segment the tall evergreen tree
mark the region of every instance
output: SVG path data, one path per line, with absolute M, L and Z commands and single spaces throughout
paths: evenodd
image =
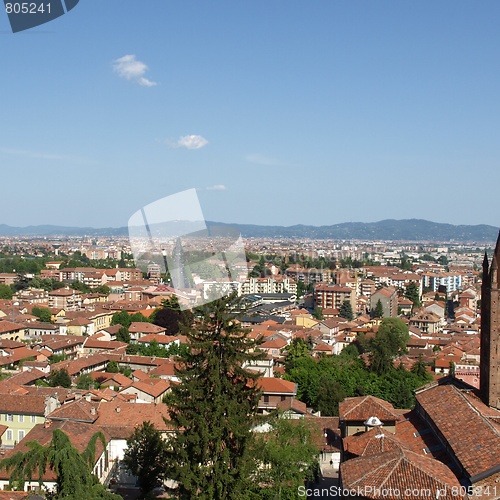
M 413 302 L 413 306 L 411 307 L 414 309 L 418 308 L 417 309 L 421 307 L 421 303 L 419 291 L 419 288 L 416 282 L 412 281 L 407 285 L 405 293 L 405 297 Z
M 350 321 L 354 318 L 354 316 L 351 303 L 349 300 L 344 300 L 344 301 L 341 305 L 339 311 L 339 316 Z
M 384 314 L 384 311 L 382 303 L 380 299 L 379 299 L 376 304 L 376 306 L 373 315 L 374 318 L 382 318 Z
M 178 492 L 180 499 L 194 498 L 216 500 L 243 498 L 249 486 L 250 474 L 254 468 L 251 451 L 252 433 L 259 397 L 257 381 L 259 375 L 244 368 L 245 363 L 260 356 L 250 353 L 256 343 L 248 337 L 248 331 L 242 329 L 231 312 L 236 306 L 236 300 L 233 296 L 214 301 L 195 311 L 196 316 L 192 327 L 184 327 L 183 332 L 189 339 L 191 348 L 184 356 L 183 365 L 178 372 L 180 383 L 174 386 L 164 400 L 169 406 L 170 423 L 178 429 L 176 438 L 170 441 L 171 445 L 168 475 L 179 482 Z

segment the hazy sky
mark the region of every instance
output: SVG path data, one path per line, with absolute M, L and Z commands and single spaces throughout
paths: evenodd
M 372 222 L 384 219 L 422 218 L 439 222 L 500 225 L 500 2 L 496 0 L 478 2 L 458 0 L 343 0 L 296 1 L 286 0 L 82 0 L 71 12 L 48 24 L 13 35 L 5 12 L 0 11 L 0 113 L 1 223 L 12 225 L 49 224 L 104 227 L 126 225 L 130 215 L 146 204 L 180 191 L 196 187 L 204 214 L 208 220 L 273 225 L 313 224 L 324 225 L 352 221 Z

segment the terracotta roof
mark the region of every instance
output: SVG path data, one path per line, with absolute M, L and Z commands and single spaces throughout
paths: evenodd
M 356 458 L 345 462 L 341 464 L 342 487 L 362 492 L 362 498 L 392 500 L 404 498 L 420 498 L 419 496 L 411 493 L 412 490 L 423 492 L 430 491 L 433 496 L 438 489 L 444 493 L 438 497 L 442 500 L 453 500 L 457 498 L 452 493 L 452 488 L 460 490 L 460 483 L 453 473 L 445 465 L 434 459 L 422 456 L 403 448 L 398 448 L 378 455 Z
M 98 404 L 95 402 L 90 402 L 83 398 L 81 398 L 72 402 L 63 404 L 48 415 L 48 418 L 55 420 L 69 420 L 92 423 L 97 419 L 97 412 Z
M 379 398 L 372 396 L 366 396 L 362 397 L 350 397 L 339 403 L 339 413 L 341 420 L 352 421 L 364 421 L 370 417 L 374 416 L 378 417 L 381 421 L 391 421 L 400 420 L 400 414 L 394 409 L 393 405 Z
M 0 413 L 36 415 L 43 416 L 45 411 L 45 396 L 9 394 L 2 394 L 0 398 Z
M 74 376 L 78 374 L 82 371 L 105 363 L 110 360 L 109 355 L 105 354 L 93 354 L 80 358 L 76 359 L 72 361 L 62 361 L 58 363 L 53 364 L 51 368 L 53 370 L 61 370 L 63 367 L 67 370 L 70 376 Z
M 468 475 L 473 477 L 497 467 L 500 463 L 500 431 L 496 426 L 478 411 L 479 405 L 473 405 L 469 397 L 452 384 L 439 384 L 417 391 L 416 399 L 418 403 L 423 409 L 433 423 L 438 427 L 441 434 Z
M 384 432 L 384 430 L 379 428 L 372 428 L 369 431 L 343 438 L 343 446 L 345 451 L 353 455 L 360 456 L 376 455 L 387 451 L 406 447 L 405 443 L 400 440 L 398 436 L 390 432 Z
M 166 329 L 162 327 L 155 325 L 151 323 L 143 322 L 132 322 L 129 328 L 129 333 L 145 333 L 147 334 L 154 333 L 158 334 L 166 331 Z
M 136 427 L 147 421 L 151 422 L 158 430 L 163 431 L 171 430 L 171 426 L 165 423 L 164 418 L 169 419 L 168 407 L 164 404 L 150 404 L 130 403 L 114 400 L 114 401 L 101 403 L 99 407 L 98 418 L 94 424 L 106 429 L 112 434 L 115 432 L 111 429 L 119 427 L 130 435 Z
M 124 342 L 117 341 L 113 341 L 99 340 L 92 337 L 88 337 L 82 346 L 85 348 L 93 349 L 112 350 L 120 348 L 126 348 L 128 344 Z
M 21 324 L 11 322 L 11 321 L 6 320 L 2 320 L 1 322 L 0 320 L 0 334 L 4 334 L 6 333 L 13 332 L 26 329 L 25 328 L 25 326 Z
M 296 384 L 293 382 L 271 377 L 259 377 L 257 384 L 259 389 L 264 393 L 292 394 L 295 395 L 297 390 Z
M 134 382 L 125 390 L 129 393 L 134 388 L 151 396 L 155 399 L 167 391 L 170 387 L 170 382 L 163 379 L 147 379 Z
M 177 336 L 172 336 L 164 334 L 157 334 L 154 333 L 145 335 L 137 340 L 137 342 L 142 343 L 149 343 L 154 341 L 161 345 L 164 344 L 169 344 L 178 340 L 180 341 L 180 338 Z
M 10 377 L 10 381 L 15 383 L 19 385 L 28 385 L 32 383 L 37 380 L 47 377 L 47 374 L 41 371 L 36 368 L 31 368 L 33 369 L 26 370 L 19 373 Z
M 288 344 L 285 340 L 278 338 L 270 340 L 269 340 L 265 342 L 260 345 L 259 346 L 260 349 L 281 349 L 287 346 Z

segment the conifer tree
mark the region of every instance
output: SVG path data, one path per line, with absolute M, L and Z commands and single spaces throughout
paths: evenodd
M 416 282 L 412 281 L 406 286 L 405 297 L 410 300 L 411 300 L 413 304 L 412 309 L 417 309 L 421 307 L 421 303 L 420 299 L 419 288 Z
M 181 382 L 173 387 L 164 400 L 169 406 L 170 423 L 178 429 L 177 436 L 170 440 L 171 445 L 168 476 L 179 482 L 177 493 L 181 499 L 198 499 L 223 500 L 245 497 L 254 463 L 251 450 L 252 437 L 251 430 L 254 425 L 259 397 L 257 381 L 259 375 L 246 369 L 244 364 L 261 356 L 250 353 L 256 343 L 248 337 L 248 331 L 242 329 L 231 312 L 235 307 L 237 299 L 233 297 L 218 299 L 196 310 L 193 327 L 184 327 L 183 332 L 189 339 L 191 348 L 184 356 L 183 363 L 178 373 Z
M 348 300 L 344 300 L 344 301 L 341 305 L 339 311 L 339 316 L 351 322 L 354 317 L 352 306 L 350 301 Z
M 380 299 L 379 299 L 376 304 L 376 306 L 373 315 L 374 318 L 382 318 L 384 314 L 384 311 L 382 303 Z

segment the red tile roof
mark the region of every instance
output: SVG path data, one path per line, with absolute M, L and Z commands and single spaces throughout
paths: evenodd
M 418 391 L 416 396 L 418 404 L 438 429 L 444 440 L 452 450 L 456 458 L 469 476 L 473 477 L 499 466 L 500 462 L 500 429 L 478 411 L 479 404 L 473 405 L 471 400 L 468 396 L 453 385 L 441 385 L 437 384 Z
M 362 498 L 386 500 L 401 500 L 401 498 L 416 499 L 430 491 L 426 498 L 434 498 L 438 489 L 443 494 L 439 496 L 439 500 L 457 500 L 451 491 L 460 491 L 460 483 L 453 473 L 443 464 L 433 459 L 419 455 L 403 448 L 398 448 L 381 454 L 352 459 L 341 464 L 342 487 L 360 492 Z M 422 493 L 415 494 L 412 490 Z
M 391 404 L 379 398 L 372 396 L 366 396 L 362 397 L 350 397 L 339 403 L 339 413 L 341 420 L 350 421 L 363 421 L 373 416 L 377 417 L 382 421 L 394 421 L 402 419 L 400 415 Z

